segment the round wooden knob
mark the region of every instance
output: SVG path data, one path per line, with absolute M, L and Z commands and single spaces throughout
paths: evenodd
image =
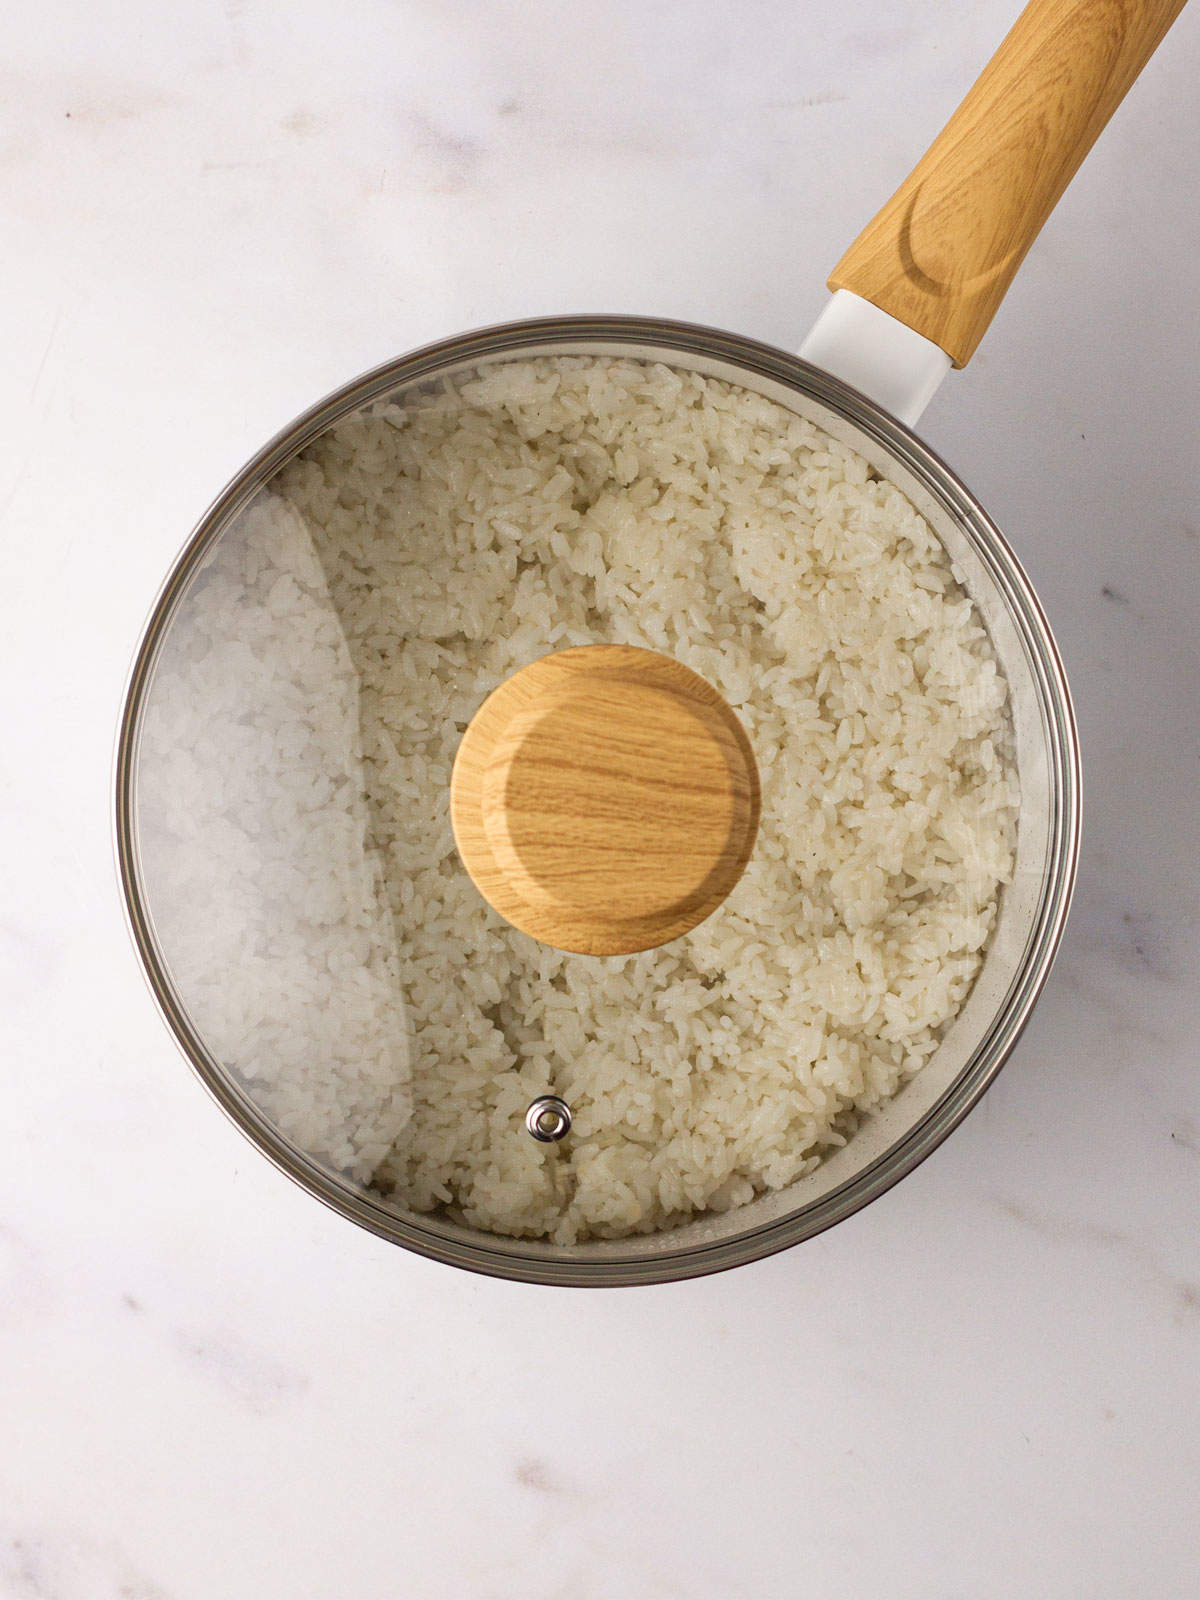
M 482 705 L 462 738 L 451 779 L 451 814 L 456 843 L 469 874 L 485 898 L 508 922 L 553 947 L 594 955 L 626 954 L 660 945 L 695 927 L 724 901 L 750 858 L 759 819 L 760 792 L 753 750 L 733 711 L 716 691 L 689 668 L 656 652 L 625 646 L 575 647 L 543 658 L 509 677 Z

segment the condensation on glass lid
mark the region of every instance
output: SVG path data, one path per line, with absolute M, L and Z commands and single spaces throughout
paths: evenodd
M 366 796 L 359 703 L 362 684 L 305 521 L 284 499 L 265 491 L 216 544 L 172 622 L 149 693 L 138 770 L 139 839 L 145 884 L 160 943 L 192 1021 L 212 1056 L 235 1073 L 289 1141 L 366 1186 L 411 1117 L 412 1019 L 398 975 L 395 933 Z

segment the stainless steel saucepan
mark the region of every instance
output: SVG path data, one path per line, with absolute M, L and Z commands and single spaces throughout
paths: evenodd
M 373 1232 L 440 1261 L 512 1279 L 568 1285 L 624 1285 L 677 1279 L 731 1267 L 789 1246 L 850 1215 L 903 1177 L 963 1119 L 1007 1059 L 1043 987 L 1062 934 L 1074 882 L 1079 836 L 1079 755 L 1069 692 L 1047 620 L 1015 555 L 973 495 L 912 430 L 942 378 L 969 359 L 1027 249 L 1081 160 L 1181 8 L 1181 0 L 1033 0 L 929 153 L 847 253 L 829 281 L 835 295 L 796 356 L 720 330 L 654 319 L 585 316 L 528 321 L 461 335 L 384 364 L 323 399 L 266 445 L 222 492 L 192 534 L 161 591 L 135 655 L 119 731 L 115 778 L 115 845 L 128 922 L 154 998 L 186 1056 L 216 1100 L 267 1157 L 318 1198 Z M 326 771 L 312 776 L 314 829 L 277 871 L 301 880 L 316 837 L 340 873 L 346 904 L 311 913 L 311 938 L 271 931 L 261 885 L 249 886 L 237 854 L 246 841 L 216 839 L 205 885 L 178 870 L 168 842 L 187 835 L 195 796 L 234 782 L 240 753 L 293 737 L 289 696 L 282 691 L 251 727 L 231 693 L 226 738 L 198 729 L 183 767 L 163 756 L 162 729 L 186 723 L 187 706 L 167 705 L 165 664 L 185 654 L 205 571 L 246 572 L 245 529 L 279 471 L 329 429 L 363 407 L 496 362 L 562 354 L 622 356 L 712 375 L 772 399 L 850 446 L 909 498 L 937 533 L 980 612 L 1009 685 L 1021 798 L 1016 864 L 978 980 L 928 1065 L 815 1170 L 782 1191 L 658 1234 L 569 1246 L 493 1236 L 438 1214 L 418 1214 L 389 1199 L 331 1155 L 314 1156 L 302 1106 L 284 1124 L 263 1110 L 261 1084 L 289 1071 L 305 1029 L 333 1025 L 319 1008 L 331 975 L 372 999 L 372 871 L 354 827 L 354 749 L 339 728 L 354 721 L 357 686 L 332 637 L 318 678 L 292 687 L 329 707 Z M 309 997 L 308 1021 L 282 1016 L 273 1050 L 248 1058 L 207 1036 L 206 1009 L 218 989 L 235 1017 L 240 986 L 286 970 L 289 993 Z M 256 671 L 254 616 L 248 615 L 238 671 Z M 351 905 L 354 937 L 327 934 Z

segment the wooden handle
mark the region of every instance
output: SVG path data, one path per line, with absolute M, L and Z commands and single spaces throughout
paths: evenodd
M 970 359 L 1027 251 L 1093 143 L 1182 8 L 1184 0 L 1031 0 L 978 80 L 914 171 L 843 256 L 827 282 L 864 298 L 941 347 L 959 368 Z
M 507 679 L 480 707 L 461 741 L 451 778 L 451 816 L 458 851 L 479 892 L 514 926 L 557 948 L 594 955 L 626 954 L 665 943 L 697 925 L 725 899 L 751 856 L 759 815 L 759 783 L 753 752 L 736 716 L 717 691 L 683 665 L 656 652 L 625 646 L 598 645 L 565 650 L 536 661 Z

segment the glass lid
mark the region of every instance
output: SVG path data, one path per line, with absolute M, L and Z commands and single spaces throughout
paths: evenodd
M 549 1282 L 638 1281 L 733 1265 L 832 1222 L 899 1177 L 964 1113 L 1001 1064 L 1037 995 L 1065 917 L 1077 831 L 1074 732 L 1054 647 L 1020 569 L 973 501 L 906 430 L 801 362 L 704 329 L 612 322 L 531 325 L 453 342 L 368 376 L 298 421 L 241 474 L 201 525 L 160 597 L 135 667 L 118 764 L 118 843 L 131 922 L 160 1005 L 208 1086 L 268 1155 L 321 1197 L 376 1231 L 458 1264 Z M 543 658 L 598 645 L 630 647 L 688 670 L 731 715 L 752 756 L 762 811 L 716 908 L 669 942 L 623 954 L 585 954 L 530 935 L 499 915 L 463 863 L 450 799 L 456 757 L 485 700 Z M 598 852 L 625 850 L 622 900 L 638 899 L 633 816 L 620 795 L 568 826 L 547 800 L 525 832 L 568 874 L 582 859 L 569 826 L 592 828 Z M 543 778 L 618 769 L 623 734 L 656 713 L 647 698 L 619 702 L 611 747 L 592 724 L 538 722 Z M 668 856 L 695 840 L 694 792 L 652 740 L 645 782 L 664 799 L 647 826 Z M 512 748 L 503 775 L 479 779 L 510 806 L 500 834 L 517 838 Z M 621 914 L 588 876 L 599 915 Z

